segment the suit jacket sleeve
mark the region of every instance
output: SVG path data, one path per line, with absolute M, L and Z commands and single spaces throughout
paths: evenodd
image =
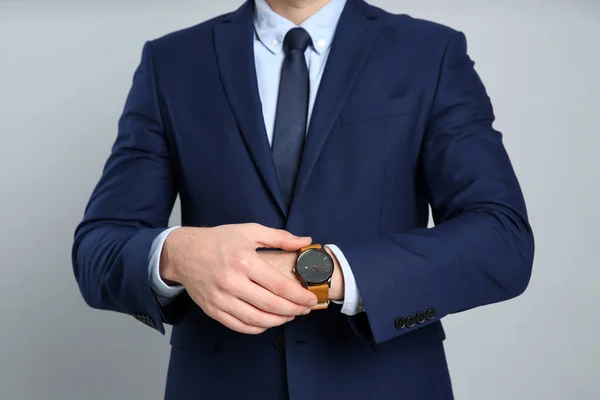
M 491 103 L 466 51 L 466 41 L 463 33 L 453 32 L 446 46 L 420 157 L 420 166 L 428 191 L 435 227 L 428 229 L 416 229 L 361 241 L 335 241 L 351 264 L 364 304 L 368 328 L 359 325 L 364 315 L 349 318 L 350 323 L 362 339 L 380 343 L 428 325 L 449 314 L 512 298 L 522 293 L 529 282 L 533 261 L 534 243 L 521 190 L 502 142 L 501 134 L 492 128 L 494 117 Z M 432 309 L 436 311 L 434 318 L 408 328 L 395 321 Z
M 164 334 L 163 322 L 174 323 L 185 299 L 179 299 L 164 309 L 160 308 L 149 284 L 149 255 L 153 241 L 167 226 L 176 195 L 175 179 L 165 131 L 152 63 L 151 44 L 145 43 L 141 62 L 135 73 L 131 89 L 119 122 L 117 137 L 101 177 L 88 203 L 83 220 L 76 229 L 72 255 L 74 273 L 85 301 L 92 307 L 130 314 Z

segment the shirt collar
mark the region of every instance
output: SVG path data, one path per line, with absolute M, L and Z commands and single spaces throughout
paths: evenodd
M 275 54 L 282 50 L 284 38 L 288 31 L 297 25 L 276 13 L 271 9 L 266 0 L 255 0 L 254 26 L 258 38 L 265 47 Z M 311 37 L 313 43 L 312 48 L 319 54 L 328 49 L 331 45 L 340 16 L 345 6 L 346 0 L 332 0 L 300 25 L 303 28 L 308 32 Z

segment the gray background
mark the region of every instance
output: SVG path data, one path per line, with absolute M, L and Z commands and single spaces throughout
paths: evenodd
M 0 173 L 2 278 L 0 282 L 0 399 L 159 399 L 163 394 L 169 347 L 167 339 L 128 316 L 88 309 L 80 295 L 71 272 L 70 255 L 72 234 L 116 135 L 116 126 L 144 41 L 236 8 L 241 0 L 149 1 L 22 1 L 0 1 Z M 600 394 L 600 351 L 597 312 L 600 302 L 599 187 L 600 172 L 597 147 L 600 143 L 597 120 L 600 110 L 600 3 L 592 0 L 532 1 L 423 1 L 375 0 L 375 4 L 395 12 L 403 12 L 448 24 L 467 33 L 471 54 L 495 104 L 498 129 L 505 133 L 505 142 L 524 189 L 536 238 L 537 250 L 533 279 L 527 292 L 518 299 L 445 318 L 448 337 L 446 344 L 457 399 L 597 399 Z M 172 221 L 180 219 L 177 208 Z

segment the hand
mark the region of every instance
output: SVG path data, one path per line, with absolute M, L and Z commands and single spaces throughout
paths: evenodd
M 297 252 L 275 251 L 258 251 L 257 253 L 261 258 L 262 260 L 271 265 L 281 273 L 297 282 L 299 285 L 303 285 L 293 270 L 296 264 L 297 256 Z
M 161 278 L 183 285 L 192 299 L 201 307 L 206 314 L 233 330 L 249 334 L 259 334 L 272 327 L 281 325 L 302 314 L 316 303 L 316 296 L 302 287 L 294 278 L 284 275 L 260 257 L 255 250 L 260 247 L 278 248 L 289 251 L 295 251 L 311 243 L 311 238 L 297 237 L 286 231 L 269 228 L 255 223 L 248 224 L 224 225 L 212 228 L 180 228 L 175 230 L 167 237 L 161 254 L 160 267 Z

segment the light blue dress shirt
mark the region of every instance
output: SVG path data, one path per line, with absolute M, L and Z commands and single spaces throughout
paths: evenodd
M 256 7 L 254 22 L 255 29 L 254 46 L 255 62 L 259 92 L 268 140 L 272 144 L 281 69 L 285 56 L 283 44 L 286 33 L 297 25 L 272 11 L 266 0 L 255 0 Z M 310 87 L 308 121 L 310 120 L 317 92 L 331 47 L 338 21 L 347 0 L 333 0 L 300 25 L 311 35 L 312 42 L 305 54 L 309 73 Z M 151 286 L 163 305 L 184 291 L 183 286 L 170 286 L 164 283 L 159 274 L 159 264 L 162 247 L 169 233 L 179 227 L 173 227 L 162 232 L 154 241 L 151 249 L 149 266 Z M 341 312 L 347 315 L 354 315 L 364 310 L 361 297 L 353 274 L 348 262 L 341 251 L 337 246 L 330 244 L 326 246 L 334 253 L 341 267 L 345 283 L 344 300 Z

